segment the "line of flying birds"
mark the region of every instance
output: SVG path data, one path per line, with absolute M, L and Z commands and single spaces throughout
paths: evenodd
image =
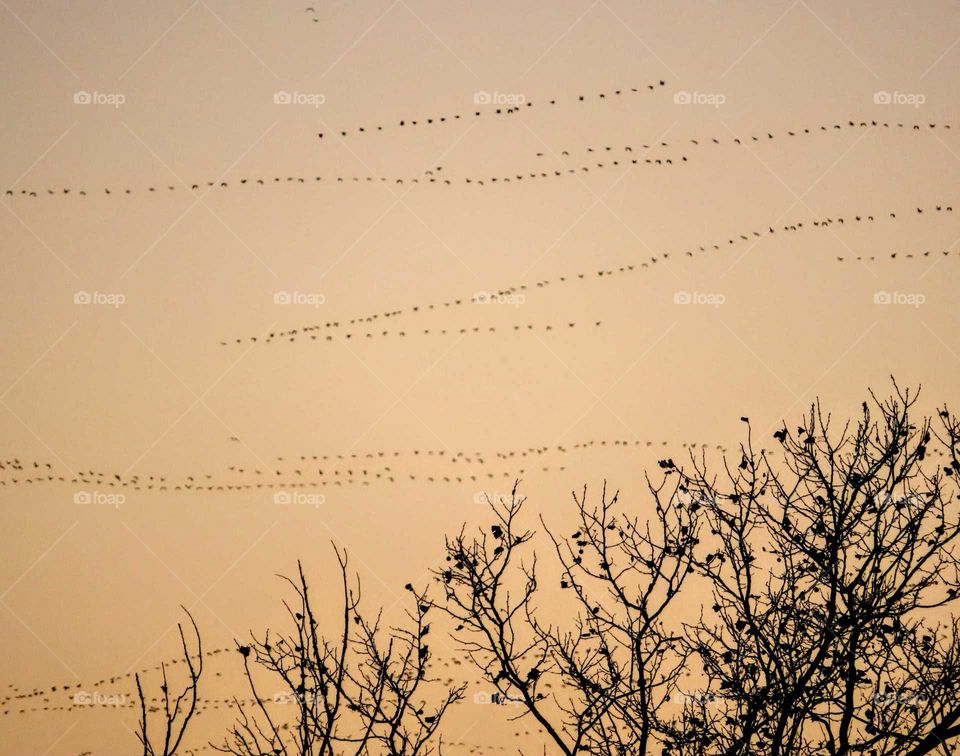
M 911 216 L 928 218 L 940 213 L 953 213 L 953 205 L 939 204 L 931 207 L 918 207 L 907 211 L 828 217 L 808 222 L 799 221 L 734 235 L 709 245 L 702 245 L 679 252 L 651 256 L 647 262 L 597 270 L 591 273 L 581 273 L 540 280 L 530 284 L 520 284 L 490 292 L 431 303 L 420 303 L 392 310 L 340 320 L 332 320 L 285 330 L 279 330 L 258 336 L 239 337 L 229 341 L 220 341 L 221 345 L 249 343 L 270 343 L 275 340 L 295 341 L 298 336 L 308 336 L 315 341 L 319 331 L 371 324 L 413 314 L 434 312 L 439 310 L 496 300 L 558 284 L 576 283 L 585 279 L 606 279 L 648 268 L 661 260 L 669 260 L 674 253 L 681 258 L 718 251 L 781 233 L 792 233 L 814 229 L 830 229 L 834 227 L 896 220 Z M 440 333 L 442 329 L 421 329 L 420 333 Z M 916 253 L 916 257 L 930 257 L 933 252 Z M 903 253 L 901 257 L 913 259 L 915 253 Z M 460 329 L 445 329 L 448 334 L 456 334 Z M 898 252 L 890 253 L 890 259 L 897 259 Z M 944 250 L 940 255 L 949 256 L 952 251 Z M 839 255 L 837 262 L 844 262 L 847 258 Z M 324 340 L 332 342 L 333 336 L 326 336 Z M 875 256 L 855 258 L 873 260 Z M 518 326 L 513 330 L 523 330 L 523 326 Z M 351 332 L 351 338 L 358 338 Z
M 400 185 L 482 186 L 568 176 L 617 167 L 648 166 L 671 166 L 688 162 L 687 155 L 672 157 L 612 159 L 606 162 L 530 171 L 490 177 L 463 176 L 445 177 L 442 165 L 426 171 L 423 175 L 403 178 L 372 175 L 333 176 L 302 176 L 244 177 L 231 181 L 222 178 L 195 182 L 189 185 L 190 192 L 206 192 L 242 187 L 309 186 L 352 183 L 378 183 Z M 780 137 L 835 133 L 853 128 L 870 128 L 917 131 L 956 130 L 951 123 L 910 123 L 848 120 L 843 122 L 778 132 L 765 131 L 761 136 L 740 137 L 732 135 L 706 138 L 692 138 L 683 142 L 662 141 L 621 146 L 587 147 L 582 150 L 589 154 L 632 153 L 636 151 L 676 147 L 731 144 L 740 145 L 767 141 Z M 10 188 L 5 191 L 7 197 L 78 196 L 85 197 L 94 194 L 93 190 L 61 187 L 44 189 Z M 107 187 L 97 191 L 104 195 L 121 196 L 171 193 L 188 189 L 185 183 L 121 189 Z M 571 156 L 571 150 L 563 149 L 558 154 L 561 160 Z M 544 157 L 546 153 L 538 152 L 536 157 Z
M 535 102 L 523 99 L 525 101 L 500 106 L 480 104 L 470 113 L 399 119 L 392 124 L 398 128 L 409 128 L 421 126 L 441 125 L 462 120 L 480 118 L 485 114 L 492 117 L 513 115 L 533 107 Z M 610 94 L 603 92 L 590 95 L 581 95 L 565 98 L 553 98 L 546 101 L 548 105 L 553 106 L 567 102 L 583 103 L 589 101 L 603 101 L 624 95 L 641 93 L 665 87 L 666 83 L 663 79 L 642 87 L 633 87 L 612 90 Z M 371 127 L 362 126 L 336 130 L 336 134 L 341 138 L 353 134 L 357 135 L 384 131 L 392 125 L 388 124 Z M 482 102 L 484 93 L 476 93 L 475 100 L 479 97 Z M 318 138 L 324 139 L 324 132 L 318 132 Z
M 391 483 L 406 480 L 434 483 L 459 483 L 519 478 L 530 472 L 566 471 L 565 465 L 492 471 L 484 468 L 490 463 L 529 460 L 536 466 L 536 460 L 549 456 L 596 448 L 660 448 L 668 446 L 667 440 L 597 439 L 569 444 L 559 444 L 510 450 L 495 450 L 491 453 L 427 449 L 380 451 L 363 453 L 299 455 L 295 458 L 276 457 L 279 466 L 268 468 L 232 464 L 222 474 L 196 473 L 175 479 L 172 474 L 133 474 L 90 469 L 64 475 L 57 472 L 50 462 L 23 461 L 18 458 L 0 460 L 0 487 L 57 483 L 92 486 L 118 490 L 206 492 L 320 488 L 327 486 L 369 485 L 376 482 Z M 728 450 L 724 445 L 682 441 L 680 447 L 691 451 L 713 449 L 725 454 Z M 440 463 L 453 465 L 452 470 L 423 472 L 409 465 L 424 461 L 435 467 Z M 402 460 L 408 467 L 403 473 L 392 465 L 383 464 L 388 460 Z

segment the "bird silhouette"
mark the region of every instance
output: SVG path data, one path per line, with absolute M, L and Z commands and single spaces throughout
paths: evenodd
M 328 330 L 323 343 L 331 343 L 336 340 L 329 334 L 345 329 L 348 325 L 369 324 L 381 319 L 391 319 L 423 313 L 441 308 L 450 308 L 476 302 L 476 297 L 459 297 L 431 303 L 412 303 L 408 306 L 342 320 L 333 320 L 301 327 L 311 331 Z M 828 229 L 835 224 L 845 224 L 845 218 L 825 216 L 808 223 L 802 221 L 746 231 L 712 244 L 703 244 L 676 252 L 688 258 L 694 257 L 779 233 L 796 233 L 811 229 Z M 579 272 L 536 282 L 532 284 L 521 284 L 503 288 L 493 293 L 498 297 L 525 292 L 533 288 L 542 288 L 560 283 L 566 284 L 586 280 L 587 273 Z M 648 269 L 661 259 L 670 260 L 671 251 L 655 255 L 639 265 L 631 263 L 612 269 L 607 268 L 594 271 L 593 276 L 604 279 Z M 395 336 L 405 337 L 416 333 L 428 335 L 445 329 L 401 329 L 394 331 L 379 330 L 378 334 L 364 332 L 359 334 L 351 331 L 340 337 L 351 341 L 357 338 L 372 339 L 376 336 Z M 884 219 L 895 220 L 900 217 L 894 211 L 884 215 L 859 213 L 860 222 L 874 223 Z M 266 337 L 261 338 L 259 343 L 267 344 L 275 339 L 288 338 L 296 333 L 296 329 L 282 332 L 272 332 Z M 249 336 L 244 339 L 236 339 L 236 343 L 255 343 L 259 337 Z M 952 205 L 939 205 L 940 212 L 952 212 Z M 534 324 L 527 324 L 524 330 L 534 330 Z M 512 331 L 517 332 L 519 328 L 513 326 Z M 225 346 L 231 342 L 220 341 Z

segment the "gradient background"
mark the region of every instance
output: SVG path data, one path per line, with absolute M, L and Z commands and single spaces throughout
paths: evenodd
M 956 298 L 960 214 L 932 213 L 936 204 L 960 206 L 959 7 L 955 2 L 499 2 L 370 1 L 77 3 L 0 0 L 0 89 L 3 196 L 0 388 L 0 458 L 45 463 L 67 478 L 82 470 L 239 482 L 230 466 L 280 471 L 283 485 L 299 455 L 405 452 L 389 461 L 398 482 L 322 488 L 323 506 L 277 505 L 271 490 L 194 493 L 127 490 L 120 507 L 74 504 L 77 484 L 24 484 L 1 487 L 0 696 L 68 683 L 88 692 L 132 695 L 132 680 L 93 684 L 176 656 L 180 603 L 193 610 L 210 649 L 281 621 L 280 581 L 302 557 L 321 594 L 331 566 L 330 540 L 348 546 L 370 603 L 399 618 L 405 581 L 422 583 L 441 554 L 442 534 L 482 515 L 478 491 L 506 492 L 521 468 L 533 516 L 566 517 L 571 489 L 608 480 L 634 512 L 649 506 L 643 475 L 664 451 L 678 458 L 689 443 L 736 446 L 747 414 L 765 439 L 782 418 L 794 420 L 817 394 L 841 417 L 857 409 L 868 388 L 923 384 L 926 408 L 954 397 L 960 380 Z M 118 754 L 136 751 L 132 708 L 68 707 L 73 691 L 0 705 L 0 754 Z M 667 251 L 671 259 L 632 273 L 530 289 L 521 306 L 469 305 L 402 317 L 381 328 L 410 330 L 407 338 L 229 344 L 234 338 L 474 295 L 481 291 L 644 262 Z M 335 182 L 336 176 L 477 176 L 508 175 L 609 161 L 585 150 L 662 141 L 674 165 L 607 168 L 558 178 L 485 185 Z M 472 689 L 445 728 L 457 752 L 508 748 L 540 753 L 538 737 L 497 707 L 471 705 Z M 681 252 L 768 225 L 874 213 L 878 222 L 776 235 L 692 258 Z M 476 91 L 519 94 L 536 104 L 513 115 L 397 129 L 397 121 L 472 112 Z M 939 124 L 935 130 L 848 129 L 785 139 L 785 131 L 870 119 Z M 239 689 L 234 657 L 211 658 L 201 695 L 220 699 Z M 192 730 L 191 746 L 217 737 L 232 715 L 211 702 Z M 591 441 L 609 445 L 500 462 L 496 451 Z M 484 451 L 486 464 L 409 458 L 412 449 Z M 318 176 L 322 184 L 238 185 L 241 177 Z M 322 107 L 274 104 L 277 91 L 323 94 Z M 321 294 L 320 308 L 273 303 L 279 290 Z M 121 307 L 73 304 L 78 291 L 123 294 Z M 74 104 L 78 91 L 123 94 L 121 107 Z M 416 328 L 498 327 L 496 334 L 412 335 Z M 723 306 L 675 305 L 676 292 L 720 294 Z M 878 291 L 923 296 L 920 307 L 874 304 Z M 878 91 L 923 96 L 921 106 L 876 104 Z M 679 92 L 723 95 L 722 106 L 676 104 Z M 662 80 L 666 87 L 615 98 L 610 92 Z M 502 332 L 516 322 L 557 326 L 549 332 Z M 191 193 L 189 185 L 225 180 L 230 188 Z M 729 139 L 770 133 L 777 138 L 738 146 Z M 441 480 L 474 472 L 480 482 Z

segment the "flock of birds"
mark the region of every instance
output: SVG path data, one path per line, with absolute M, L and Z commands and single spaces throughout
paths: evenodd
M 566 468 L 543 464 L 547 457 L 595 447 L 667 447 L 668 441 L 632 440 L 595 440 L 567 445 L 558 444 L 489 453 L 424 449 L 340 454 L 304 454 L 290 458 L 278 457 L 270 468 L 230 465 L 223 474 L 198 473 L 181 477 L 87 470 L 64 475 L 48 462 L 0 459 L 0 487 L 59 483 L 141 491 L 227 491 L 314 488 L 414 481 L 430 483 L 460 483 L 521 478 L 532 464 L 545 473 Z M 120 196 L 199 192 L 245 187 L 311 186 L 352 183 L 387 183 L 400 185 L 483 186 L 560 177 L 623 166 L 674 166 L 689 162 L 684 150 L 708 145 L 745 145 L 855 130 L 898 132 L 940 132 L 960 129 L 951 123 L 889 122 L 873 120 L 848 121 L 742 137 L 736 135 L 562 150 L 558 153 L 536 152 L 536 158 L 558 157 L 562 166 L 497 176 L 450 176 L 441 165 L 414 177 L 353 176 L 278 176 L 198 181 L 189 185 L 157 184 L 138 189 L 106 187 L 89 191 L 85 188 L 6 189 L 6 197 Z M 386 337 L 467 335 L 507 332 L 560 332 L 578 327 L 578 322 L 411 329 L 369 329 L 370 324 L 477 303 L 475 296 L 430 303 L 421 302 L 398 309 L 219 342 L 223 345 L 246 343 L 380 339 Z M 895 212 L 838 216 L 755 229 L 701 246 L 653 255 L 643 262 L 550 278 L 501 289 L 490 295 L 499 298 L 589 279 L 608 279 L 652 267 L 661 261 L 716 252 L 778 234 L 894 220 L 912 215 L 927 217 L 954 212 L 951 204 Z M 0 700 L 2 716 L 58 711 L 67 713 L 90 707 L 76 696 L 88 688 L 80 682 L 26 690 L 11 684 Z M 508 117 L 535 106 L 531 101 L 506 106 L 482 105 L 469 112 L 400 119 L 390 123 L 318 133 L 318 139 L 355 137 L 395 129 L 421 128 L 484 118 Z M 546 107 L 567 103 L 602 102 L 666 88 L 665 80 L 647 85 L 544 101 Z M 837 262 L 919 259 L 960 254 L 957 250 L 926 251 L 837 257 Z M 201 698 L 199 713 L 234 708 L 237 698 Z M 131 684 L 135 671 L 91 682 L 92 690 Z M 725 445 L 683 442 L 692 451 L 714 450 L 727 455 Z M 503 748 L 455 741 L 449 745 L 465 747 L 473 754 Z M 139 706 L 132 688 L 121 693 L 119 707 Z M 233 646 L 204 651 L 204 656 L 216 657 L 236 651 Z M 465 662 L 455 657 L 434 662 L 447 670 Z M 569 166 L 573 152 L 591 156 L 582 165 Z M 527 465 L 506 471 L 489 469 L 512 461 Z M 641 158 L 634 155 L 663 149 L 675 150 L 672 156 L 657 154 Z M 162 705 L 161 698 L 147 699 L 152 711 Z M 159 663 L 139 671 L 140 675 L 161 670 Z M 306 8 L 315 24 L 319 21 L 314 7 Z M 167 667 L 185 663 L 181 658 L 164 662 Z M 422 473 L 418 465 L 431 468 Z
M 328 177 L 325 183 L 379 183 L 399 185 L 414 184 L 451 186 L 456 185 L 481 186 L 527 180 L 554 178 L 589 172 L 593 170 L 629 165 L 670 166 L 675 164 L 673 158 L 647 158 L 625 161 L 615 160 L 605 163 L 545 171 L 486 177 L 464 176 L 453 178 L 440 177 L 443 166 L 425 171 L 422 177 L 393 178 L 369 175 Z M 228 189 L 232 187 L 296 186 L 323 185 L 325 180 L 322 176 L 275 176 L 266 178 L 242 178 L 232 183 L 222 179 L 194 183 L 188 188 L 193 192 Z M 38 198 L 42 196 L 65 196 L 69 195 L 85 197 L 93 193 L 83 189 L 62 188 L 41 190 L 22 188 L 18 190 L 7 189 L 5 194 L 9 197 Z M 137 190 L 129 188 L 121 189 L 105 187 L 102 191 L 103 195 L 122 196 L 178 192 L 177 185 L 169 184 L 164 186 L 153 185 Z M 686 162 L 687 158 L 683 155 L 678 162 Z M 186 189 L 188 185 L 184 184 L 179 188 Z
M 399 128 L 410 128 L 444 124 L 472 118 L 480 118 L 485 114 L 492 117 L 513 115 L 534 106 L 534 101 L 524 100 L 525 101 L 503 106 L 486 105 L 470 113 L 439 116 L 420 117 L 415 119 L 401 119 L 394 124 L 378 125 L 369 129 L 364 126 L 338 130 L 337 134 L 342 138 L 352 135 L 361 135 L 366 133 L 381 132 L 392 126 Z M 667 84 L 663 79 L 650 84 L 643 88 L 634 87 L 614 90 L 610 93 L 601 92 L 590 95 L 578 95 L 574 98 L 554 98 L 547 101 L 548 105 L 553 106 L 567 102 L 583 103 L 590 101 L 604 101 L 623 95 L 636 94 L 664 88 Z M 319 132 L 317 138 L 324 139 L 324 132 Z
M 351 183 L 383 183 L 397 185 L 458 185 L 481 186 L 562 177 L 622 166 L 673 166 L 688 162 L 688 156 L 614 159 L 587 165 L 571 166 L 564 159 L 571 156 L 571 150 L 563 149 L 558 156 L 564 163 L 563 167 L 481 178 L 476 176 L 445 177 L 442 165 L 426 171 L 422 176 L 401 178 L 370 175 L 338 176 L 334 177 L 304 176 L 243 177 L 234 181 L 219 179 L 192 183 L 188 190 L 195 192 L 245 187 L 309 186 Z M 741 137 L 732 135 L 704 138 L 692 138 L 683 142 L 662 141 L 614 147 L 584 147 L 587 154 L 631 154 L 638 151 L 664 148 L 732 144 L 741 145 L 806 135 L 830 134 L 853 129 L 877 129 L 917 131 L 956 130 L 960 128 L 949 123 L 915 123 L 847 120 L 849 121 L 774 133 L 767 130 L 759 136 Z M 6 197 L 38 198 L 44 196 L 87 196 L 94 194 L 94 190 L 61 187 L 44 189 L 10 188 L 5 191 Z M 96 192 L 111 196 L 127 196 L 172 193 L 187 189 L 187 185 L 166 184 L 137 189 L 127 187 L 123 189 L 105 187 Z M 537 157 L 542 158 L 547 154 L 539 151 Z
M 604 439 L 581 442 L 497 451 L 492 453 L 439 450 L 382 451 L 362 453 L 301 455 L 290 459 L 279 457 L 270 469 L 232 464 L 222 474 L 200 473 L 175 478 L 169 474 L 129 474 L 91 469 L 65 475 L 56 471 L 50 462 L 26 461 L 16 458 L 0 460 L 0 487 L 51 484 L 66 484 L 92 486 L 98 489 L 168 492 L 202 492 L 301 489 L 396 483 L 404 481 L 431 483 L 479 483 L 502 479 L 511 481 L 533 472 L 563 472 L 566 466 L 542 464 L 546 458 L 594 448 L 662 448 L 668 446 L 668 441 Z M 713 450 L 726 455 L 728 448 L 718 444 L 682 442 L 682 448 L 697 451 Z M 537 465 L 504 470 L 488 468 L 512 462 Z M 406 468 L 402 471 L 386 461 L 397 460 Z
M 0 713 L 4 717 L 20 715 L 47 714 L 56 712 L 77 714 L 105 708 L 114 709 L 139 710 L 140 704 L 133 681 L 135 674 L 143 678 L 161 672 L 161 663 L 149 667 L 116 675 L 87 684 L 71 683 L 22 691 L 11 683 L 6 694 L 0 697 Z M 265 707 L 277 721 L 280 728 L 284 730 L 283 718 L 287 708 L 286 701 L 280 694 L 259 698 L 237 696 L 221 697 L 200 695 L 197 700 L 196 717 L 215 715 L 221 711 L 229 718 L 238 712 L 238 707 Z M 469 659 L 464 655 L 432 659 L 426 666 L 428 674 L 450 687 L 472 673 Z M 506 750 L 506 746 L 495 746 L 461 739 L 444 742 L 445 746 L 471 754 L 501 752 Z M 228 659 L 237 652 L 236 645 L 204 651 L 202 655 L 208 659 L 205 668 L 215 659 Z M 147 695 L 145 701 L 148 714 L 160 713 L 164 704 L 162 696 Z M 215 752 L 219 743 L 215 742 L 187 748 L 185 754 Z M 163 662 L 169 673 L 176 674 L 174 667 L 185 664 L 184 658 L 175 658 Z M 211 672 L 215 678 L 223 678 L 225 673 L 219 670 Z M 100 702 L 90 702 L 93 694 L 100 695 Z M 486 687 L 476 679 L 475 684 L 481 688 Z M 531 734 L 528 730 L 515 735 Z
M 84 708 L 88 705 L 74 698 L 78 693 L 100 691 L 106 686 L 115 686 L 121 683 L 131 684 L 136 675 L 144 676 L 153 672 L 160 672 L 163 667 L 169 668 L 186 663 L 181 657 L 167 660 L 161 663 L 103 678 L 87 683 L 75 682 L 29 689 L 22 689 L 11 683 L 7 686 L 8 690 L 0 699 L 0 708 L 5 716 L 12 714 L 22 714 L 56 710 L 69 711 Z M 203 652 L 203 657 L 216 657 L 236 650 L 234 646 L 211 649 Z M 66 695 L 68 701 L 58 706 L 52 699 L 59 695 Z M 123 696 L 129 701 L 136 701 L 136 694 Z M 121 695 L 121 691 L 115 691 L 111 689 L 110 693 Z M 191 658 L 198 659 L 199 655 L 193 654 Z
M 920 260 L 925 258 L 948 257 L 960 254 L 960 250 L 955 249 L 953 250 L 945 249 L 947 250 L 925 250 L 921 252 L 896 252 L 888 253 L 882 256 L 872 255 L 857 255 L 850 257 L 837 257 L 837 262 L 847 262 L 851 261 L 862 262 L 890 261 L 901 260 Z
M 572 329 L 578 326 L 576 322 L 569 322 L 562 324 L 514 324 L 510 327 L 480 326 L 453 328 L 444 328 L 390 331 L 390 330 L 356 332 L 350 331 L 338 335 L 338 339 L 348 340 L 381 338 L 391 336 L 403 337 L 410 336 L 427 336 L 466 335 L 517 332 L 549 332 Z M 314 341 L 318 340 L 318 334 L 310 331 L 319 331 L 319 325 L 284 332 L 283 337 L 290 342 L 296 341 L 298 336 Z M 264 343 L 268 343 L 277 337 L 275 331 L 263 339 Z M 328 333 L 322 340 L 332 343 L 334 336 Z M 602 321 L 594 321 L 593 327 L 602 327 Z M 220 341 L 221 346 L 227 346 L 228 342 Z M 251 341 L 256 342 L 257 338 L 252 336 Z
M 437 184 L 449 186 L 456 184 L 483 186 L 491 184 L 559 177 L 579 173 L 587 173 L 591 170 L 619 166 L 621 161 L 615 160 L 610 163 L 598 163 L 592 166 L 567 167 L 563 170 L 537 171 L 482 178 L 478 177 L 440 178 L 442 166 L 425 172 L 422 177 L 390 178 L 379 176 L 337 176 L 334 183 L 361 182 L 376 182 L 398 184 Z M 275 176 L 271 178 L 242 178 L 234 183 L 221 179 L 193 183 L 189 187 L 191 191 L 205 191 L 241 186 L 317 185 L 325 182 L 322 176 L 307 177 L 303 176 Z M 521 105 L 484 108 L 473 111 L 471 115 L 454 114 L 450 116 L 431 117 L 399 120 L 396 125 L 401 128 L 452 122 L 471 117 L 475 119 L 487 114 L 494 116 L 512 115 L 534 105 L 528 101 Z M 37 198 L 44 196 L 87 196 L 93 192 L 86 189 L 59 188 L 42 190 L 8 188 L 4 195 Z M 178 188 L 175 184 L 149 186 L 138 191 L 132 188 L 119 189 L 104 187 L 101 194 L 121 196 L 145 193 L 149 194 L 177 192 Z M 630 159 L 629 165 L 674 165 L 674 158 L 652 158 L 644 160 Z M 575 101 L 606 100 L 607 94 L 602 92 L 593 96 L 579 95 Z M 367 131 L 365 126 L 350 130 L 340 130 L 339 135 L 344 138 L 352 132 L 361 134 Z M 646 90 L 634 88 L 614 90 L 613 95 L 642 92 Z M 648 84 L 645 89 L 652 91 L 667 84 L 661 80 L 655 84 Z M 379 124 L 371 131 L 383 131 L 385 127 Z M 548 101 L 550 105 L 556 105 L 560 100 L 553 98 Z M 321 132 L 318 136 L 321 140 L 325 135 Z M 333 180 L 328 176 L 327 183 Z
M 0 713 L 3 717 L 60 712 L 75 714 L 102 707 L 139 710 L 140 704 L 134 684 L 135 675 L 145 679 L 156 678 L 164 667 L 176 680 L 176 667 L 185 665 L 185 659 L 181 657 L 86 683 L 77 682 L 27 689 L 8 684 L 6 693 L 0 697 Z M 479 679 L 467 652 L 453 652 L 440 657 L 433 657 L 426 666 L 429 677 L 449 687 L 466 681 L 469 687 L 465 701 L 470 702 L 472 694 L 490 687 Z M 241 707 L 265 706 L 281 724 L 286 710 L 286 701 L 280 694 L 259 698 L 236 696 L 222 697 L 200 695 L 197 701 L 196 717 L 221 711 L 230 718 Z M 231 659 L 237 655 L 236 644 L 203 651 L 205 674 L 220 678 L 234 674 L 227 668 Z M 506 746 L 497 746 L 460 739 L 444 742 L 446 746 L 472 754 L 506 751 Z M 161 712 L 164 702 L 161 696 L 147 695 L 145 700 L 148 713 Z M 216 742 L 187 749 L 184 753 L 200 753 L 215 750 Z M 532 734 L 532 730 L 521 730 L 513 734 L 519 736 Z M 93 695 L 100 696 L 99 702 L 90 703 Z M 545 680 L 544 689 L 552 689 L 552 684 Z M 192 661 L 200 658 L 200 654 L 191 654 Z M 211 664 L 222 664 L 225 669 L 219 669 Z M 513 709 L 508 709 L 507 716 L 512 715 Z M 152 689 L 147 685 L 145 694 Z
M 687 257 L 720 251 L 781 233 L 797 233 L 805 230 L 820 229 L 895 220 L 912 215 L 926 217 L 953 212 L 953 206 L 941 204 L 926 208 L 920 206 L 908 211 L 828 217 L 806 223 L 800 221 L 742 232 L 710 244 L 673 252 L 665 252 L 637 265 L 632 263 L 613 268 L 604 268 L 588 273 L 583 272 L 540 280 L 530 284 L 518 284 L 488 293 L 481 298 L 476 295 L 429 303 L 421 302 L 394 310 L 313 324 L 220 342 L 221 346 L 248 343 L 268 344 L 276 340 L 294 342 L 299 338 L 317 340 L 320 333 L 348 327 L 368 325 L 408 315 L 426 313 L 478 303 L 488 298 L 501 299 L 559 284 L 575 283 L 587 279 L 605 279 L 646 269 L 662 260 Z M 360 338 L 365 339 L 394 333 L 402 336 L 408 333 L 435 334 L 479 333 L 483 328 L 473 327 L 469 329 L 422 329 L 418 331 L 381 331 L 347 332 L 341 337 L 348 339 Z M 928 251 L 916 253 L 889 253 L 891 259 L 920 259 L 939 254 L 945 256 L 960 254 L 959 250 L 945 250 L 939 253 Z M 837 262 L 875 260 L 877 256 L 838 257 Z M 513 325 L 514 331 L 532 330 L 532 326 Z M 540 326 L 546 330 L 555 330 L 564 326 Z M 334 341 L 333 333 L 328 333 L 322 340 Z M 595 321 L 594 326 L 602 326 L 602 321 Z
M 752 143 L 763 143 L 778 139 L 820 135 L 855 130 L 878 130 L 930 132 L 938 130 L 960 130 L 960 124 L 928 122 L 892 122 L 872 120 L 848 120 L 834 123 L 782 131 L 765 131 L 758 135 L 744 137 L 731 134 L 669 142 L 662 140 L 652 143 L 643 143 L 636 146 L 631 145 L 594 147 L 590 145 L 582 150 L 589 154 L 632 153 L 638 150 L 647 150 L 660 148 L 720 145 L 748 145 Z M 561 150 L 559 157 L 571 157 L 571 150 Z M 545 157 L 547 153 L 537 152 L 536 157 Z
M 596 448 L 613 448 L 662 449 L 672 445 L 668 441 L 605 439 L 575 443 L 570 445 L 558 444 L 492 453 L 438 450 L 386 451 L 329 455 L 303 455 L 289 459 L 277 457 L 278 464 L 267 468 L 230 464 L 221 475 L 198 473 L 175 479 L 173 475 L 146 475 L 87 470 L 65 475 L 56 473 L 51 463 L 38 461 L 24 462 L 16 458 L 0 461 L 0 487 L 51 484 L 91 485 L 102 489 L 167 492 L 206 492 L 305 489 L 408 481 L 432 483 L 478 483 L 500 479 L 512 481 L 532 472 L 564 472 L 566 465 L 542 465 L 545 458 Z M 683 442 L 677 445 L 691 454 L 718 453 L 722 456 L 731 453 L 727 445 L 702 442 Z M 488 468 L 515 461 L 534 466 L 505 470 Z M 401 460 L 403 471 L 383 462 L 391 459 Z M 767 456 L 776 456 L 776 450 L 766 450 Z M 928 453 L 942 456 L 942 451 L 936 450 Z M 425 473 L 418 464 L 429 468 Z
M 42 711 L 83 709 L 87 704 L 73 700 L 78 693 L 99 691 L 105 695 L 115 695 L 115 700 L 126 700 L 129 705 L 136 700 L 135 689 L 118 689 L 119 685 L 131 685 L 138 674 L 143 679 L 152 674 L 186 664 L 186 660 L 182 656 L 87 683 L 75 682 L 23 690 L 12 684 L 8 684 L 6 693 L 0 697 L 0 705 L 3 715 L 35 713 Z M 448 657 L 433 657 L 426 668 L 440 673 L 433 676 L 449 686 L 456 681 L 450 672 L 455 667 L 461 667 L 471 663 L 468 656 L 455 654 Z M 205 660 L 215 661 L 218 657 L 225 658 L 237 653 L 236 644 L 206 650 L 201 653 Z M 230 704 L 234 699 L 206 698 L 207 703 Z M 59 705 L 54 699 L 65 694 L 68 700 Z M 189 656 L 195 661 L 201 658 L 201 654 L 194 653 Z M 156 697 L 151 700 L 155 703 L 162 702 L 162 698 Z M 223 672 L 215 671 L 214 676 L 221 677 Z M 263 699 L 266 703 L 272 699 Z M 109 687 L 109 693 L 104 689 Z

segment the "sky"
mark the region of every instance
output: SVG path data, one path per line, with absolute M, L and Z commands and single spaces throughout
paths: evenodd
M 0 754 L 130 753 L 136 716 L 129 706 L 73 704 L 74 691 L 130 697 L 131 679 L 96 684 L 176 657 L 181 606 L 191 609 L 211 650 L 282 621 L 282 582 L 300 560 L 321 590 L 332 573 L 331 542 L 347 547 L 372 604 L 400 616 L 406 581 L 426 585 L 447 533 L 483 519 L 482 493 L 505 493 L 519 477 L 533 515 L 568 517 L 571 490 L 609 484 L 638 515 L 651 505 L 643 475 L 666 453 L 678 458 L 691 446 L 736 450 L 747 415 L 762 436 L 801 415 L 816 396 L 840 418 L 855 412 L 868 391 L 920 385 L 927 410 L 955 396 L 960 376 L 956 299 L 960 247 L 960 121 L 957 111 L 960 9 L 952 2 L 516 2 L 367 1 L 58 3 L 0 0 L 2 236 L 0 391 L 0 635 L 0 698 L 65 684 L 82 687 L 0 704 Z M 539 742 L 526 725 L 467 701 L 452 716 L 457 752 Z M 236 659 L 211 656 L 209 699 L 237 689 Z M 212 702 L 190 737 L 195 748 L 218 736 L 231 714 Z

